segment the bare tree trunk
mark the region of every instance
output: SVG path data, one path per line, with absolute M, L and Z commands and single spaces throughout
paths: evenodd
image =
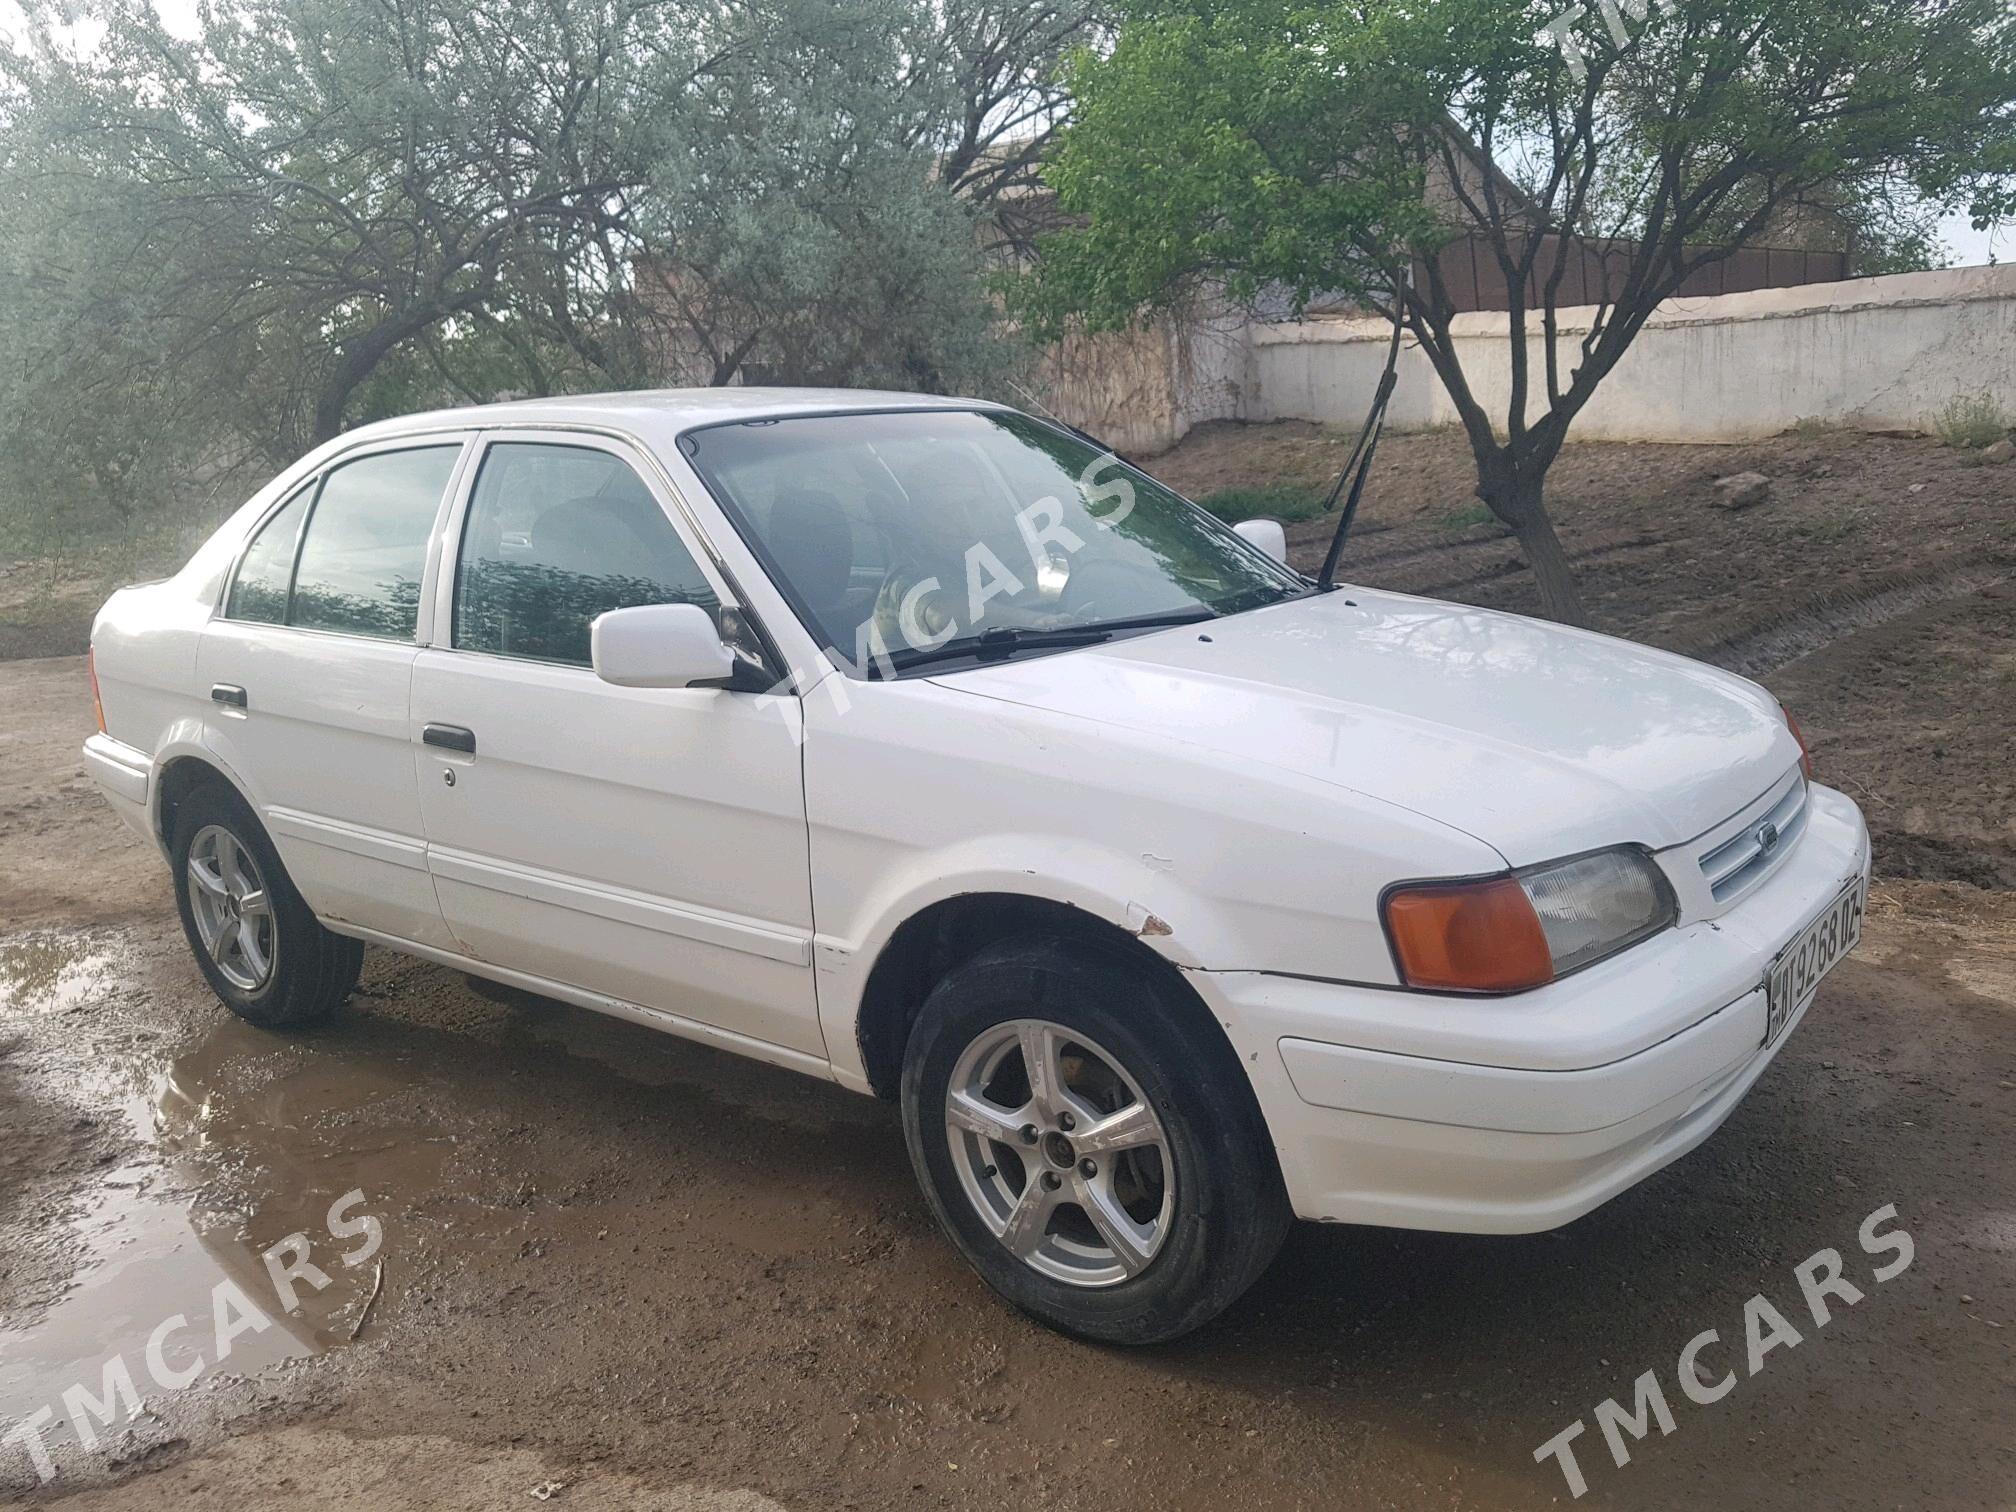
M 318 446 L 341 433 L 350 399 L 400 344 L 438 326 L 443 320 L 480 306 L 482 298 L 470 292 L 448 302 L 426 301 L 391 315 L 345 340 L 339 347 L 336 362 L 326 374 L 312 414 L 313 444 Z
M 1531 506 L 1512 524 L 1522 551 L 1533 572 L 1545 615 L 1558 622 L 1586 628 L 1590 623 L 1575 581 L 1574 573 L 1535 486 Z
M 1477 492 L 1498 518 L 1512 528 L 1538 588 L 1544 615 L 1558 622 L 1586 628 L 1590 622 L 1575 582 L 1574 573 L 1544 503 L 1544 471 L 1537 476 L 1519 471 L 1499 450 L 1492 458 L 1479 457 L 1480 486 Z

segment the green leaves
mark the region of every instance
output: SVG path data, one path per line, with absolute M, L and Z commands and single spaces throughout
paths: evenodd
M 1080 56 L 1073 75 L 1080 113 L 1050 164 L 1049 179 L 1078 225 L 1054 239 L 1022 307 L 1047 331 L 1071 316 L 1112 327 L 1211 284 L 1240 299 L 1276 287 L 1297 303 L 1316 290 L 1375 295 L 1394 261 L 1422 257 L 1456 233 L 1520 240 L 1527 230 L 1708 244 L 1757 234 L 1778 206 L 1819 190 L 1844 207 L 1880 200 L 1895 212 L 1913 200 L 2007 205 L 2016 109 L 2016 16 L 2002 0 L 1675 0 L 1616 11 L 1622 45 L 1595 4 L 1564 19 L 1574 58 L 1544 33 L 1568 7 L 1485 0 L 1364 0 L 1348 5 L 1259 0 L 1136 0 L 1110 54 Z
M 187 39 L 164 30 L 150 0 L 81 0 L 89 47 L 73 47 L 64 0 L 26 0 L 29 28 L 0 61 L 0 506 L 99 518 L 178 494 L 182 478 L 247 453 L 277 466 L 350 423 L 406 409 L 519 393 L 740 379 L 949 387 L 985 384 L 1015 354 L 997 335 L 988 252 L 1064 104 L 1053 79 L 1063 53 L 1097 31 L 1093 0 L 326 0 L 216 0 Z
M 1478 460 L 1480 492 L 1548 564 L 1540 583 L 1551 610 L 1575 618 L 1572 585 L 1539 505 L 1542 481 L 1572 422 L 1658 303 L 1736 246 L 1792 237 L 1857 246 L 1878 269 L 1923 255 L 1939 208 L 1969 204 L 1983 218 L 2016 211 L 2016 11 L 2004 0 L 1646 0 L 1617 4 L 1491 0 L 1132 0 L 1111 52 L 1077 60 L 1078 115 L 1053 156 L 1048 175 L 1074 225 L 1052 237 L 1012 301 L 1037 332 L 1118 327 L 1205 293 L 1277 312 L 1302 310 L 1318 292 L 1386 306 L 1400 267 L 1417 271 L 1400 303 L 1412 336 L 1448 391 Z M 1459 307 L 1437 254 L 1457 237 L 1466 277 L 1507 292 L 1509 339 L 1486 382 L 1474 383 L 1450 330 Z M 1573 338 L 1550 340 L 1559 306 L 1589 302 Z M 1484 409 L 1484 392 L 1504 394 L 1498 413 Z

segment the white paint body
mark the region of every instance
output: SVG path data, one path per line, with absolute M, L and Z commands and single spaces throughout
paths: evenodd
M 682 458 L 680 431 L 719 419 L 960 403 L 896 395 L 715 390 L 509 405 L 394 421 L 334 441 L 262 490 L 172 579 L 115 594 L 93 632 L 108 731 L 86 743 L 87 763 L 115 808 L 157 840 L 161 773 L 176 759 L 198 758 L 228 778 L 261 816 L 302 895 L 330 928 L 869 1090 L 857 1022 L 871 969 L 902 925 L 935 903 L 981 892 L 1064 902 L 1129 933 L 1177 967 L 1224 1029 L 1252 1081 L 1298 1215 L 1315 1219 L 1508 1233 L 1556 1226 L 1614 1195 L 1712 1132 L 1768 1062 L 1761 983 L 1771 959 L 1870 859 L 1861 815 L 1843 795 L 1811 786 L 1797 838 L 1753 887 L 1718 903 L 1698 859 L 1799 789 L 1798 749 L 1770 695 L 1737 677 L 1639 646 L 1500 614 L 1354 588 L 1210 622 L 944 675 L 867 681 L 831 664 Z M 642 475 L 724 602 L 759 624 L 796 677 L 788 693 L 613 686 L 590 671 L 454 650 L 447 632 L 456 549 L 481 447 L 532 438 L 608 447 Z M 459 439 L 466 449 L 435 526 L 413 646 L 217 618 L 238 548 L 302 479 L 361 448 L 421 436 Z M 1402 988 L 1380 923 L 1380 894 L 1399 880 L 1482 875 L 1621 843 L 1649 848 L 1681 904 L 1677 925 L 1591 968 L 1510 998 L 1447 997 Z M 474 755 L 422 743 L 430 722 L 478 731 Z M 243 711 L 211 701 L 218 682 L 248 690 Z

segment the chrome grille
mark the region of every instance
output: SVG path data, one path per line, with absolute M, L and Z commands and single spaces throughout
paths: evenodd
M 1803 778 L 1793 783 L 1765 815 L 1744 825 L 1736 835 L 1699 856 L 1700 869 L 1716 903 L 1726 903 L 1763 879 L 1789 854 L 1806 823 L 1807 789 Z

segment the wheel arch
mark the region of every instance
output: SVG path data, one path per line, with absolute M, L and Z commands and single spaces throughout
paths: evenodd
M 868 973 L 856 1016 L 855 1037 L 870 1090 L 887 1101 L 896 1098 L 909 1036 L 933 987 L 952 970 L 994 944 L 1019 937 L 1046 936 L 1108 953 L 1147 973 L 1163 989 L 1164 1000 L 1208 1023 L 1233 1054 L 1224 1030 L 1175 964 L 1131 932 L 1084 908 L 1054 899 L 1009 892 L 966 892 L 935 901 L 907 918 L 888 938 Z
M 222 786 L 233 793 L 256 813 L 257 809 L 243 785 L 212 753 L 201 749 L 182 749 L 166 753 L 157 763 L 152 786 L 151 822 L 157 839 L 164 851 L 171 845 L 177 815 L 181 805 L 193 792 L 206 785 Z

